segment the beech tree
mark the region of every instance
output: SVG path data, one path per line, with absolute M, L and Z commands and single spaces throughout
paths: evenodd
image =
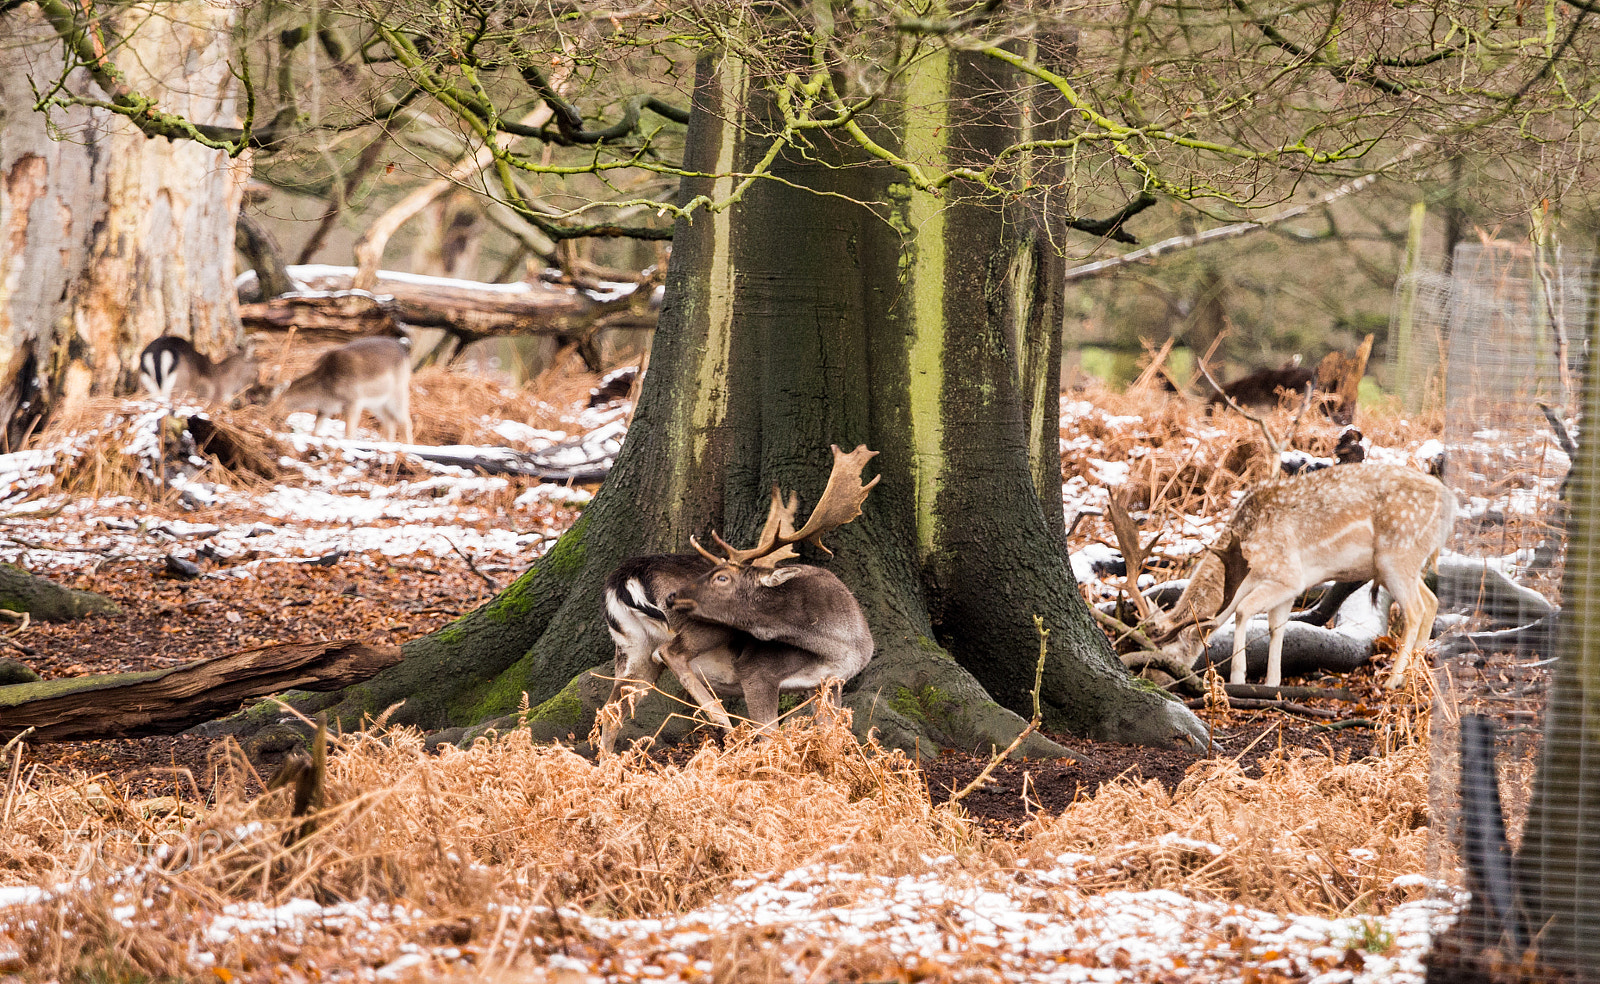
M 880 654 L 847 690 L 858 724 L 903 747 L 1004 745 L 1031 709 L 1036 613 L 1052 628 L 1041 700 L 1047 728 L 1146 743 L 1202 738 L 1198 721 L 1178 704 L 1130 680 L 1089 618 L 1063 556 L 1057 414 L 1063 257 L 1095 243 L 1133 243 L 1140 214 L 1161 199 L 1183 202 L 1205 217 L 1236 218 L 1291 198 L 1304 182 L 1426 167 L 1455 141 L 1508 152 L 1534 139 L 1552 157 L 1585 135 L 1587 95 L 1570 73 L 1592 46 L 1583 7 L 1551 3 L 1539 25 L 1515 7 L 1433 2 L 1353 9 L 1334 2 L 1257 9 L 1253 4 L 927 8 L 906 4 L 707 4 L 676 8 L 454 3 L 418 7 L 355 4 L 257 25 L 244 46 L 283 40 L 277 109 L 263 103 L 241 128 L 196 128 L 196 138 L 269 152 L 365 126 L 449 132 L 486 161 L 483 170 L 439 167 L 551 240 L 603 237 L 673 238 L 673 257 L 648 380 L 626 446 L 606 486 L 573 529 L 503 594 L 446 629 L 407 645 L 405 661 L 357 688 L 298 700 L 352 725 L 403 700 L 390 719 L 434 727 L 477 725 L 530 704 L 533 724 L 549 733 L 585 733 L 599 686 L 586 671 L 609 662 L 599 596 L 605 572 L 630 552 L 683 548 L 694 531 L 751 536 L 775 482 L 816 501 L 832 444 L 873 446 L 883 481 L 860 520 L 839 532 L 831 564 L 863 600 Z M 350 102 L 307 121 L 282 77 L 316 49 L 339 66 Z M 150 132 L 182 137 L 182 121 L 150 116 L 134 92 L 99 102 Z M 674 67 L 695 61 L 693 92 L 673 93 Z M 68 9 L 56 22 L 74 51 L 85 34 Z M 1527 169 L 1528 188 L 1549 186 L 1542 170 Z M 1586 173 L 1587 160 L 1573 156 L 1563 176 Z M 1060 751 L 1040 738 L 1024 752 Z M 254 728 L 269 711 L 229 726 Z

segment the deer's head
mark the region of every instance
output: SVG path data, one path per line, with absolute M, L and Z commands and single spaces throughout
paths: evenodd
M 826 570 L 808 565 L 776 566 L 797 555 L 793 545 L 805 541 L 830 554 L 820 537 L 860 516 L 862 503 L 881 475 L 862 485 L 860 475 L 867 461 L 878 453 L 862 445 L 848 454 L 833 445 L 834 465 L 824 493 L 809 518 L 797 531 L 793 525 L 799 498 L 792 492 L 786 502 L 778 488 L 774 486 L 768 516 L 756 545 L 748 549 L 734 548 L 713 532 L 721 555 L 706 548 L 691 536 L 693 548 L 714 564 L 711 570 L 666 598 L 666 603 L 676 611 L 739 628 L 765 638 L 757 612 L 787 620 L 798 619 L 803 611 L 834 606 L 841 591 L 854 609 L 854 601 L 839 580 Z

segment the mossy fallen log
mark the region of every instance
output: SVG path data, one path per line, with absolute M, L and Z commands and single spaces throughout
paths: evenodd
M 363 681 L 401 660 L 400 648 L 345 641 L 276 645 L 251 649 L 162 670 L 47 680 L 0 688 L 0 742 L 32 726 L 31 741 L 134 737 L 175 733 L 233 711 L 246 699 L 287 690 L 332 690 Z
M 75 619 L 90 614 L 116 614 L 121 610 L 112 600 L 100 594 L 68 588 L 7 563 L 0 563 L 0 607 L 15 612 L 26 612 L 36 619 L 54 621 Z

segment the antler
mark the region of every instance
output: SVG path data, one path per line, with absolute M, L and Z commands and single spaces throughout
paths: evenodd
M 821 541 L 821 536 L 851 521 L 861 513 L 861 506 L 870 490 L 880 481 L 881 475 L 862 485 L 860 475 L 867 462 L 879 453 L 868 449 L 863 443 L 850 453 L 841 452 L 837 445 L 831 446 L 834 459 L 833 469 L 821 498 L 802 528 L 795 532 L 793 522 L 798 500 L 793 493 L 786 504 L 775 486 L 768 517 L 756 546 L 745 551 L 733 548 L 713 532 L 714 539 L 727 554 L 726 558 L 718 557 L 703 547 L 691 536 L 691 543 L 698 552 L 717 563 L 771 567 L 796 555 L 792 545 L 803 541 L 809 542 L 826 553 L 832 553 Z
M 769 512 L 758 542 L 766 543 L 770 537 L 775 541 L 794 532 L 793 521 L 798 505 L 798 493 L 792 491 L 787 502 L 783 500 L 779 487 L 774 484 Z M 703 556 L 717 564 L 728 562 L 741 552 L 732 547 L 713 530 L 712 537 L 727 554 L 728 558 L 721 557 L 702 547 L 691 535 L 690 544 Z M 791 546 L 784 546 L 770 553 L 771 563 L 761 566 L 772 566 L 782 560 L 791 558 L 797 555 Z

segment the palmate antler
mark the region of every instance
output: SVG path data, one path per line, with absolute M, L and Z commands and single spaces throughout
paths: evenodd
M 713 537 L 727 557 L 720 557 L 703 547 L 692 536 L 689 541 L 699 553 L 715 563 L 739 566 L 772 567 L 781 561 L 797 556 L 792 544 L 808 541 L 825 553 L 833 553 L 821 541 L 821 536 L 851 521 L 861 514 L 861 506 L 870 490 L 880 481 L 881 475 L 863 485 L 859 477 L 867 462 L 879 453 L 868 449 L 863 443 L 850 453 L 841 452 L 837 445 L 831 445 L 834 460 L 833 469 L 821 498 L 802 528 L 796 531 L 793 525 L 799 497 L 793 492 L 785 502 L 778 487 L 774 486 L 768 516 L 756 546 L 746 550 L 734 549 L 713 531 Z

